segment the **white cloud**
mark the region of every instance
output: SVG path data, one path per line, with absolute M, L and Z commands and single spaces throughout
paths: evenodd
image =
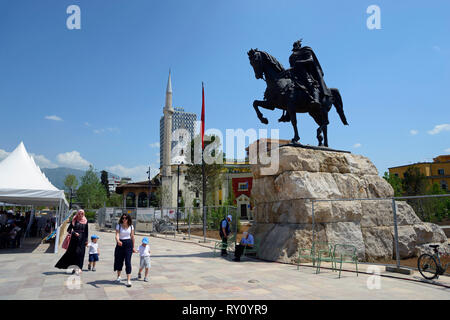
M 77 151 L 71 151 L 73 152 L 69 152 L 58 154 L 57 156 L 57 160 L 61 165 L 77 169 L 87 169 L 91 163 L 81 157 L 80 153 Z
M 148 145 L 152 148 L 159 148 L 160 147 L 160 143 L 159 142 L 155 142 Z
M 410 130 L 410 134 L 413 135 L 417 135 L 418 133 L 418 131 L 416 130 Z
M 45 155 L 37 155 L 33 153 L 30 153 L 30 156 L 32 156 L 36 164 L 41 168 L 55 168 L 58 166 L 55 164 L 44 156 Z M 6 158 L 10 153 L 2 149 L 0 149 L 0 161 Z
M 437 134 L 443 131 L 450 131 L 450 124 L 439 124 L 441 125 L 436 125 L 432 130 L 428 131 L 428 134 L 433 135 Z
M 357 143 L 352 146 L 355 148 L 359 148 L 363 145 L 361 143 Z
M 63 119 L 55 115 L 50 115 L 52 116 L 47 116 L 44 118 L 48 120 L 59 121 L 63 121 Z
M 121 131 L 117 128 L 113 128 L 109 127 L 111 128 L 97 129 L 93 130 L 93 131 L 95 134 L 99 134 L 107 132 L 115 133 L 119 133 Z
M 2 149 L 0 149 L 0 161 L 6 158 L 10 153 L 11 152 L 8 152 Z
M 106 167 L 106 170 L 113 173 L 117 174 L 122 177 L 129 177 L 134 181 L 143 181 L 148 180 L 148 174 L 147 176 L 148 166 L 144 165 L 140 165 L 135 167 L 127 168 L 120 164 L 112 166 Z M 155 167 L 151 167 L 151 176 L 154 177 L 159 171 L 159 169 Z
M 84 125 L 90 127 L 88 126 L 92 126 L 87 122 L 85 122 Z
M 450 153 L 450 148 L 448 148 L 443 151 Z
M 44 168 L 55 168 L 58 166 L 55 164 L 44 156 L 45 155 L 38 155 L 31 153 L 30 155 L 32 156 L 35 162 L 41 169 Z
M 441 52 L 441 47 L 436 45 L 435 45 L 432 47 L 435 52 Z

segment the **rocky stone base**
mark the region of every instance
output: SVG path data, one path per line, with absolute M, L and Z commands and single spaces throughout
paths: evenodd
M 351 244 L 355 246 L 360 261 L 373 261 L 381 259 L 391 259 L 395 257 L 394 228 L 392 201 L 386 198 L 393 197 L 393 189 L 378 173 L 375 167 L 368 158 L 352 154 L 299 148 L 286 146 L 280 148 L 279 169 L 274 175 L 266 176 L 260 175 L 264 166 L 252 165 L 253 179 L 252 196 L 256 203 L 254 212 L 255 224 L 250 231 L 261 240 L 259 254 L 262 259 L 285 262 L 295 262 L 299 248 L 311 246 L 313 235 L 312 199 L 340 199 L 371 198 L 375 200 L 355 200 L 314 202 L 315 241 L 326 241 L 333 244 Z M 416 256 L 428 250 L 430 243 L 446 244 L 447 237 L 441 228 L 434 224 L 422 222 L 406 202 L 396 201 L 400 258 Z

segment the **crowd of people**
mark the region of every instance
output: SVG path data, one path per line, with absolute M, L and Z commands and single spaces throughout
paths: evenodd
M 19 212 L 15 212 L 12 210 L 3 211 L 0 211 L 0 248 L 19 248 L 21 244 L 21 239 L 23 236 L 30 218 L 30 214 L 28 211 L 24 216 Z
M 84 210 L 81 209 L 77 211 L 67 229 L 67 235 L 65 241 L 67 246 L 62 245 L 67 250 L 54 267 L 61 269 L 72 269 L 72 273 L 79 275 L 83 272 L 83 267 L 86 248 L 88 248 L 88 271 L 96 271 L 96 264 L 99 260 L 100 253 L 99 244 L 99 237 L 93 234 L 88 242 L 88 235 L 89 229 Z M 141 244 L 136 251 L 135 246 L 135 231 L 130 214 L 124 213 L 120 218 L 116 226 L 115 236 L 116 246 L 114 252 L 114 258 L 113 269 L 117 274 L 116 282 L 120 283 L 122 281 L 121 274 L 125 263 L 126 283 L 126 287 L 132 287 L 131 283 L 132 265 L 131 260 L 133 253 L 138 253 L 140 257 L 138 279 L 142 279 L 142 272 L 145 272 L 143 281 L 148 282 L 149 272 L 151 265 L 149 239 L 144 237 Z M 240 258 L 245 248 L 252 248 L 254 244 L 253 236 L 247 232 L 244 232 L 240 243 L 236 245 L 235 256 L 234 261 L 240 261 Z M 220 234 L 224 247 L 221 255 L 226 256 L 226 246 L 231 233 L 230 223 L 232 219 L 231 214 L 221 221 Z
M 55 218 L 53 217 L 42 216 L 38 217 L 32 215 L 30 211 L 23 212 L 19 208 L 15 208 L 16 211 L 12 210 L 0 210 L 0 249 L 11 248 L 21 248 L 21 241 L 25 236 L 30 237 L 37 237 L 41 238 L 46 235 L 50 234 L 54 230 Z
M 92 241 L 88 242 L 88 222 L 85 216 L 85 211 L 81 209 L 77 211 L 67 229 L 67 241 L 69 242 L 65 253 L 56 264 L 55 267 L 61 269 L 66 269 L 73 268 L 73 273 L 80 274 L 83 272 L 83 267 L 86 248 L 89 248 L 88 271 L 96 271 L 95 265 L 99 260 L 100 251 L 98 241 L 99 237 L 95 235 L 90 236 Z M 141 273 L 145 268 L 145 276 L 144 281 L 148 282 L 148 274 L 150 266 L 150 250 L 148 238 L 143 239 L 139 251 L 135 249 L 135 242 L 134 229 L 131 216 L 128 214 L 122 214 L 116 227 L 116 246 L 114 254 L 114 271 L 117 272 L 117 282 L 121 282 L 121 274 L 124 263 L 127 277 L 126 287 L 131 287 L 131 276 L 132 270 L 131 259 L 133 253 L 139 253 L 141 258 L 138 278 L 141 279 Z

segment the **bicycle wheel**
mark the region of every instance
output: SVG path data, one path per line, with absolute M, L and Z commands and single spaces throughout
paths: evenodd
M 428 254 L 423 254 L 419 257 L 418 262 L 418 267 L 419 271 L 424 278 L 430 280 L 435 279 L 438 275 L 438 265 L 435 258 L 432 256 Z

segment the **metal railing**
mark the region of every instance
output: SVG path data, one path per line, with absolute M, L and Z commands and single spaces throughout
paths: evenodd
M 100 228 L 114 231 L 120 218 L 123 213 L 129 213 L 132 218 L 136 232 L 170 234 L 175 234 L 177 232 L 186 234 L 190 240 L 192 235 L 203 236 L 205 241 L 208 236 L 216 235 L 211 231 L 216 231 L 218 236 L 220 222 L 228 215 L 232 215 L 231 229 L 233 233 L 237 233 L 239 229 L 239 224 L 240 218 L 236 207 L 230 206 L 206 206 L 206 234 L 203 234 L 203 207 L 182 207 L 177 209 L 176 207 L 167 207 L 161 208 L 157 207 L 143 208 L 132 208 L 108 207 L 102 208 L 97 211 L 97 222 Z
M 401 268 L 417 268 L 417 258 L 423 253 L 433 252 L 429 244 L 440 244 L 440 251 L 447 255 L 450 251 L 447 242 L 448 235 L 436 224 L 442 221 L 450 221 L 450 194 L 436 195 L 409 196 L 385 198 L 364 198 L 342 199 L 302 199 L 311 202 L 312 237 L 312 241 L 321 241 L 325 240 L 319 233 L 323 230 L 323 222 L 317 221 L 316 214 L 320 203 L 329 203 L 355 201 L 362 202 L 372 201 L 381 204 L 378 211 L 375 210 L 375 214 L 379 215 L 378 219 L 386 219 L 380 222 L 382 227 L 392 228 L 392 256 L 380 262 L 395 264 L 397 271 Z M 383 230 L 386 237 L 382 238 L 381 234 L 372 235 L 378 241 L 389 247 L 389 231 Z M 356 245 L 358 247 L 364 247 L 368 244 L 363 243 L 359 243 L 354 239 L 348 239 L 348 244 Z M 382 214 L 383 210 L 389 210 L 388 214 Z M 326 241 L 331 242 L 326 233 Z M 401 208 L 399 217 L 399 205 Z M 376 228 L 377 224 L 371 227 Z M 374 220 L 378 217 L 372 217 Z

